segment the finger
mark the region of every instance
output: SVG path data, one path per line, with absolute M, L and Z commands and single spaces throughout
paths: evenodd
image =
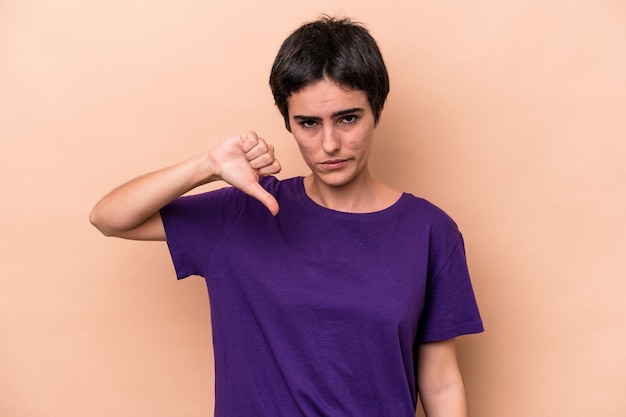
M 246 158 L 251 161 L 264 155 L 270 155 L 273 159 L 274 152 L 272 146 L 268 144 L 262 139 L 258 137 L 257 143 L 250 150 L 246 152 Z
M 244 153 L 247 153 L 251 150 L 258 144 L 259 140 L 259 139 L 255 132 L 244 132 L 239 136 Z
M 249 162 L 250 166 L 254 169 L 260 169 L 270 165 L 276 160 L 273 154 L 268 152 L 261 155 L 253 159 L 249 160 Z
M 279 213 L 279 206 L 277 201 L 274 196 L 265 190 L 260 184 L 255 182 L 251 184 L 244 189 L 242 191 L 258 200 L 275 216 Z
M 267 176 L 276 174 L 280 172 L 282 168 L 278 160 L 275 160 L 270 164 L 262 167 L 258 169 L 257 170 L 257 175 L 262 176 Z

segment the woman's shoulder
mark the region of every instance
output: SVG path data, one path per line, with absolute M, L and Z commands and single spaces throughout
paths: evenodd
M 280 179 L 274 176 L 264 176 L 259 179 L 260 185 L 268 192 L 276 197 L 281 193 L 285 192 L 296 193 L 302 186 L 303 177 L 297 177 L 299 176 L 284 179 Z
M 430 224 L 434 226 L 439 226 L 447 229 L 458 230 L 456 222 L 447 211 L 425 198 L 406 192 L 404 192 L 400 200 L 403 206 L 403 212 L 407 215 L 417 219 L 421 222 Z

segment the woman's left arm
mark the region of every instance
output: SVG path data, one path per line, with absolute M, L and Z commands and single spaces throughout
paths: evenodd
M 468 417 L 469 414 L 464 384 L 457 358 L 454 338 L 445 341 L 424 343 L 419 346 L 418 361 L 418 388 L 426 417 Z

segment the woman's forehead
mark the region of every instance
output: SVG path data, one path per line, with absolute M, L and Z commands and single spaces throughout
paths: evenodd
M 290 114 L 303 113 L 303 115 L 318 116 L 325 116 L 351 108 L 361 108 L 365 109 L 370 107 L 366 93 L 361 90 L 350 89 L 338 84 L 332 80 L 326 78 L 309 84 L 291 95 L 287 100 Z

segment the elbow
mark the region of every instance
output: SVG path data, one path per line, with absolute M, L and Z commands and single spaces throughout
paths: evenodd
M 115 235 L 114 231 L 110 228 L 99 213 L 98 206 L 97 206 L 92 209 L 89 215 L 89 222 L 98 230 L 105 236 L 110 237 Z

